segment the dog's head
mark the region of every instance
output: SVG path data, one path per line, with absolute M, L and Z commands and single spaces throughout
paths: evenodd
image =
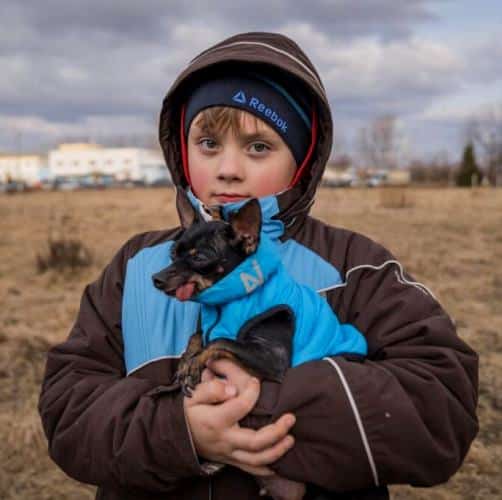
M 187 300 L 209 287 L 228 274 L 244 260 L 249 255 L 255 252 L 258 246 L 261 227 L 261 210 L 258 200 L 251 199 L 237 211 L 231 214 L 228 222 L 221 220 L 204 221 L 189 202 L 184 203 L 181 210 L 183 214 L 182 223 L 185 229 L 176 240 L 171 250 L 172 264 L 165 269 L 152 276 L 155 287 L 182 301 Z

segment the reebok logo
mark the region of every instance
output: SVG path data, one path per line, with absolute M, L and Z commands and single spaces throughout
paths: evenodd
M 283 133 L 287 133 L 287 121 L 279 116 L 274 110 L 267 106 L 257 98 L 253 96 L 248 102 L 244 91 L 240 90 L 233 96 L 232 100 L 240 104 L 245 104 L 250 107 L 257 111 L 263 115 L 275 124 Z
M 252 97 L 249 102 L 249 106 L 256 110 L 260 113 L 264 115 L 270 120 L 280 129 L 285 133 L 287 133 L 287 124 L 286 120 L 282 119 L 277 113 L 263 103 L 256 97 Z
M 241 90 L 234 95 L 232 99 L 234 101 L 241 104 L 247 104 L 247 100 L 244 92 Z

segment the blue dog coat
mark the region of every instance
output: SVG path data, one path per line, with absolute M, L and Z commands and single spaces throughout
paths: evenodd
M 331 355 L 344 354 L 367 355 L 367 341 L 356 328 L 349 324 L 340 324 L 336 315 L 325 300 L 309 287 L 298 284 L 289 274 L 283 266 L 274 243 L 266 234 L 262 232 L 257 250 L 225 277 L 191 299 L 201 304 L 201 326 L 205 342 L 223 338 L 235 340 L 242 326 L 250 319 L 280 305 L 288 305 L 293 312 L 295 319 L 295 330 L 293 340 L 292 366 Z

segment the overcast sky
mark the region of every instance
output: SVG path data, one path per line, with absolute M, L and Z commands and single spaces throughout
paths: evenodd
M 462 130 L 467 119 L 484 108 L 502 102 L 502 2 L 498 0 L 346 0 L 224 0 L 178 2 L 167 0 L 1 0 L 0 8 L 0 150 L 36 151 L 67 137 L 155 136 L 159 109 L 164 95 L 178 73 L 199 51 L 226 37 L 242 31 L 278 31 L 294 38 L 318 67 L 332 105 L 340 152 L 355 150 L 358 131 L 378 115 L 392 113 L 398 117 L 402 139 L 413 156 L 431 155 L 446 149 L 455 160 L 461 145 Z

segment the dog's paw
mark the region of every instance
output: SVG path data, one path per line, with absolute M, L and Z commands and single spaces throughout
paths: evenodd
M 193 396 L 193 389 L 188 386 L 187 386 L 182 383 L 181 384 L 181 389 L 184 396 L 190 398 Z
M 176 377 L 176 381 L 180 384 L 183 394 L 188 397 L 192 397 L 192 393 L 200 382 L 204 365 L 200 361 L 198 357 L 194 357 L 182 360 L 179 365 Z

